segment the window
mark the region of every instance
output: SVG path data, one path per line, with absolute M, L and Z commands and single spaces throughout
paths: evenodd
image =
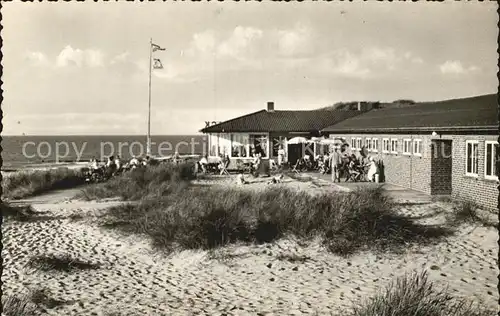
M 213 157 L 218 156 L 218 142 L 219 138 L 218 134 L 210 134 L 209 137 L 209 156 Z
M 404 139 L 403 142 L 403 154 L 406 155 L 410 155 L 411 153 L 411 139 Z
M 485 178 L 488 179 L 494 180 L 498 180 L 498 175 L 496 153 L 498 145 L 498 142 L 494 141 L 486 141 L 485 144 Z
M 262 158 L 263 157 L 268 157 L 268 136 L 264 134 L 252 134 L 249 136 L 250 152 L 250 156 L 253 157 L 255 153 L 261 153 Z
M 356 141 L 356 147 L 359 151 L 362 147 L 362 140 L 361 138 L 357 138 Z
M 478 142 L 476 141 L 466 141 L 466 175 L 471 176 L 473 176 L 477 177 L 478 175 Z
M 397 154 L 398 152 L 398 140 L 396 139 L 391 139 L 391 153 L 393 153 Z
M 389 153 L 390 151 L 390 144 L 389 139 L 385 138 L 381 141 L 383 141 L 382 144 L 383 147 L 382 150 L 384 153 Z
M 413 142 L 413 154 L 416 156 L 422 156 L 422 140 L 420 139 L 414 139 Z
M 247 134 L 233 134 L 232 133 L 231 138 L 232 157 L 249 157 L 248 154 L 249 135 Z
M 351 148 L 352 150 L 356 150 L 357 149 L 356 144 L 356 138 L 352 137 L 354 138 L 351 138 Z
M 372 149 L 374 152 L 378 152 L 379 145 L 378 138 L 373 138 L 372 141 Z
M 365 143 L 368 151 L 371 151 L 372 149 L 372 139 L 370 138 L 366 138 Z
M 286 137 L 282 136 L 276 136 L 278 137 L 273 137 L 272 142 L 272 155 L 273 157 L 277 157 L 278 155 L 278 150 L 279 150 L 281 146 L 285 151 L 286 152 Z

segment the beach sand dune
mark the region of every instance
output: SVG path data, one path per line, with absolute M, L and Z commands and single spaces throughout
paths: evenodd
M 160 253 L 151 247 L 147 238 L 140 236 L 128 236 L 96 225 L 96 219 L 105 208 L 122 202 L 117 201 L 87 202 L 61 198 L 56 194 L 39 199 L 44 203 L 33 203 L 32 207 L 46 216 L 39 221 L 27 222 L 16 222 L 8 220 L 3 223 L 3 248 L 4 268 L 2 277 L 4 294 L 15 295 L 45 288 L 52 298 L 63 303 L 46 311 L 47 315 L 147 315 L 312 315 L 343 315 L 342 310 L 372 295 L 406 272 L 428 270 L 432 281 L 436 281 L 437 286 L 447 286 L 454 296 L 470 298 L 484 306 L 496 308 L 498 299 L 496 287 L 498 274 L 497 249 L 497 230 L 484 227 L 464 227 L 457 235 L 437 244 L 417 249 L 408 248 L 404 254 L 376 254 L 366 251 L 348 258 L 344 258 L 328 253 L 318 240 L 302 241 L 289 237 L 270 244 L 258 245 L 234 245 L 211 251 L 183 251 L 168 255 Z M 36 255 L 68 255 L 76 259 L 99 265 L 97 269 L 67 272 L 52 272 L 35 271 L 26 265 Z M 436 202 L 431 204 L 403 206 L 401 212 L 414 217 L 429 213 L 429 209 L 446 210 L 446 203 Z M 423 221 L 440 221 L 440 211 Z M 81 213 L 85 218 L 77 220 L 70 215 Z M 299 182 L 289 182 L 299 187 L 310 184 Z

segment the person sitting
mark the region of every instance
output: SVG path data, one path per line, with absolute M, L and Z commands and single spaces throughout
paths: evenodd
M 108 160 L 106 164 L 106 175 L 108 178 L 112 176 L 115 172 L 116 170 L 116 166 L 114 158 L 114 156 L 110 156 L 109 158 L 108 156 Z
M 172 158 L 173 162 L 177 164 L 180 162 L 180 155 L 178 151 L 175 151 L 175 152 Z
M 122 167 L 122 163 L 121 160 L 119 156 L 117 156 L 114 161 L 114 162 L 116 166 L 116 170 L 117 172 L 121 170 L 123 166 Z
M 240 172 L 237 177 L 237 184 L 239 185 L 248 184 L 248 181 L 246 181 L 242 172 Z
M 91 161 L 91 166 L 90 166 L 92 170 L 98 170 L 100 168 L 99 163 L 99 161 L 94 157 Z
M 131 160 L 129 161 L 129 165 L 131 169 L 133 169 L 137 168 L 140 164 L 140 163 L 136 156 L 133 156 Z
M 258 152 L 257 151 L 254 155 L 253 166 L 254 170 L 258 170 L 260 166 L 261 158 L 261 154 Z
M 352 179 L 358 179 L 360 174 L 361 174 L 359 170 L 359 163 L 355 155 L 353 154 L 350 156 L 350 160 L 348 164 L 349 172 L 349 173 L 353 175 Z
M 199 162 L 198 162 L 202 170 L 202 172 L 206 174 L 207 173 L 208 159 L 208 155 L 204 155 L 200 160 Z

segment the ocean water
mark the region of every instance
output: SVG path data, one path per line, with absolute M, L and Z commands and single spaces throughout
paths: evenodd
M 111 155 L 118 155 L 124 159 L 130 159 L 133 155 L 140 156 L 146 156 L 146 136 L 132 136 L 122 135 L 120 136 L 3 136 L 1 144 L 2 148 L 3 169 L 40 163 L 61 162 L 87 161 L 95 157 L 102 160 Z M 206 135 L 158 135 L 151 136 L 152 146 L 152 155 L 157 156 L 170 156 L 177 150 L 180 154 L 202 154 L 207 152 L 208 142 Z

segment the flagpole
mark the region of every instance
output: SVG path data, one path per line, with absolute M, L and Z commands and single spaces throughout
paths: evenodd
M 152 62 L 152 38 L 150 38 L 150 45 L 149 66 L 149 90 L 148 111 L 148 121 L 147 142 L 147 155 L 150 156 L 151 154 L 151 137 L 150 133 L 151 107 L 151 82 Z

